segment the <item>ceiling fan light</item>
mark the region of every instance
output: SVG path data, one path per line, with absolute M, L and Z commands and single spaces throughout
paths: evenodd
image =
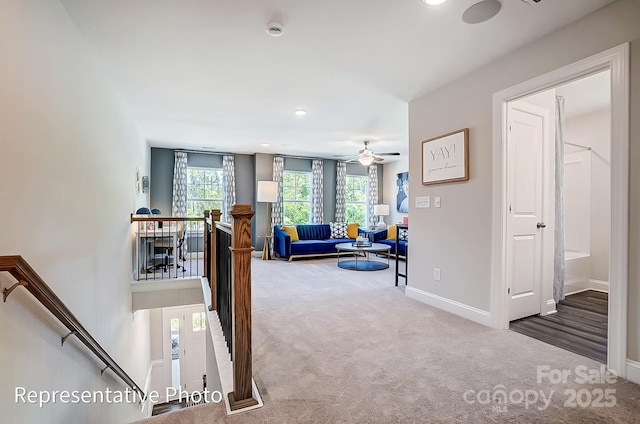
M 424 3 L 428 5 L 438 5 L 442 4 L 447 1 L 445 0 L 423 0 Z
M 370 156 L 360 156 L 358 159 L 358 160 L 362 165 L 367 166 L 371 165 L 372 164 L 374 160 L 374 156 L 372 155 Z

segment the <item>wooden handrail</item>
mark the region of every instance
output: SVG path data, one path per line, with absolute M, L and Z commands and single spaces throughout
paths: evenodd
M 198 221 L 202 222 L 206 219 L 203 217 L 177 217 L 171 216 L 171 217 L 156 215 L 150 215 L 142 216 L 131 214 L 130 217 L 130 223 L 137 222 L 141 222 L 156 221 L 161 222 L 174 221 L 181 222 Z
M 145 393 L 135 382 L 115 361 L 90 334 L 62 301 L 33 269 L 22 256 L 0 256 L 0 271 L 9 272 L 18 282 L 11 287 L 3 289 L 3 299 L 5 303 L 9 295 L 18 287 L 23 286 L 71 332 L 60 339 L 63 346 L 69 335 L 74 335 L 98 357 L 107 367 L 103 370 L 110 369 L 119 377 L 135 392 L 139 395 L 142 402 L 146 397 Z

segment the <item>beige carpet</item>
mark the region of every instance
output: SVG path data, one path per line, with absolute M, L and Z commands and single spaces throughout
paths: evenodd
M 230 417 L 225 416 L 223 405 L 204 405 L 149 419 L 146 423 L 507 423 L 623 423 L 640 422 L 640 387 L 621 378 L 614 384 L 582 384 L 576 381 L 576 366 L 598 370 L 599 363 L 514 332 L 493 330 L 404 297 L 404 287 L 394 288 L 393 264 L 390 270 L 371 272 L 346 271 L 336 267 L 335 258 L 292 262 L 253 260 L 254 328 L 254 377 L 266 406 L 258 410 Z M 548 366 L 550 370 L 570 370 L 567 382 L 552 384 L 547 377 L 537 382 L 537 366 Z M 489 402 L 501 389 L 512 396 L 503 404 Z M 522 394 L 532 401 L 526 406 L 521 400 Z M 547 406 L 541 394 L 551 399 Z

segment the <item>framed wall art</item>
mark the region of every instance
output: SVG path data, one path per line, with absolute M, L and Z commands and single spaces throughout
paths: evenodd
M 469 179 L 469 129 L 465 128 L 457 131 L 427 140 L 422 142 L 422 184 L 426 185 L 449 182 L 460 181 L 465 181 Z

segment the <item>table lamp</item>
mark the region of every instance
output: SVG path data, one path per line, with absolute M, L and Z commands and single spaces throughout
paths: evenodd
M 378 205 L 374 205 L 374 215 L 378 216 L 379 220 L 376 226 L 376 229 L 381 230 L 386 229 L 387 226 L 385 222 L 383 217 L 389 215 L 389 205 L 380 204 Z
M 270 251 L 270 242 L 269 240 L 271 231 L 270 218 L 270 203 L 278 201 L 278 183 L 274 181 L 258 181 L 257 192 L 257 202 L 266 203 L 266 216 L 265 239 L 262 258 L 264 260 L 270 260 L 271 256 Z

